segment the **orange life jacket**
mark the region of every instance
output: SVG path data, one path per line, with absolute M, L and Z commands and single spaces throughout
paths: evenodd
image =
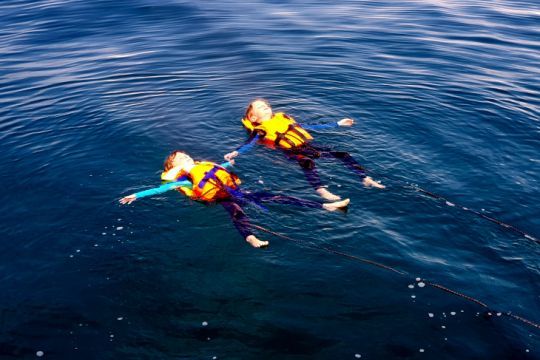
M 178 168 L 174 168 L 162 173 L 161 178 L 167 181 L 173 181 L 182 176 L 187 176 L 193 185 L 191 189 L 187 187 L 179 187 L 178 190 L 190 198 L 194 200 L 206 202 L 212 202 L 230 197 L 227 188 L 236 189 L 241 182 L 239 178 L 234 174 L 229 172 L 223 167 L 211 162 L 195 162 L 195 164 L 189 172 L 190 173 Z
M 257 132 L 262 138 L 264 140 L 278 147 L 286 149 L 290 149 L 304 145 L 313 138 L 308 132 L 295 122 L 293 118 L 288 116 L 283 113 L 275 113 L 272 118 L 259 124 L 254 124 L 246 118 L 242 119 L 243 126 L 253 132 Z

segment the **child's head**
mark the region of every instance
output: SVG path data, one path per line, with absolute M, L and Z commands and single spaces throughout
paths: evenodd
M 176 150 L 169 154 L 164 163 L 164 171 L 167 171 L 175 167 L 178 167 L 182 169 L 188 168 L 194 165 L 194 160 L 188 155 L 182 151 Z
M 267 120 L 271 119 L 273 115 L 271 106 L 266 100 L 262 99 L 256 99 L 250 103 L 246 110 L 244 118 L 254 123 L 260 123 Z

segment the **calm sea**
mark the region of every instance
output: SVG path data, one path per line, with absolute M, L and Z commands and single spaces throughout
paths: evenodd
M 0 1 L 0 184 L 2 189 L 0 255 L 0 359 L 414 359 L 540 359 L 540 329 L 508 315 L 516 315 L 540 324 L 540 244 L 465 210 L 462 206 L 505 222 L 538 238 L 540 231 L 540 8 L 537 1 L 497 0 L 337 1 L 290 1 L 74 0 Z M 254 205 L 245 208 L 252 222 L 290 239 L 255 230 L 270 246 L 263 250 L 250 248 L 234 228 L 222 207 L 190 202 L 174 191 L 121 207 L 119 197 L 158 185 L 162 162 L 170 150 L 181 149 L 200 159 L 219 162 L 248 137 L 239 122 L 250 99 L 266 97 L 277 111 L 284 111 L 304 123 L 322 123 L 352 117 L 355 127 L 315 131 L 316 142 L 349 152 L 387 186 L 385 190 L 366 189 L 340 162 L 318 160 L 320 175 L 332 191 L 352 200 L 347 214 L 275 205 L 265 211 Z M 235 168 L 246 190 L 261 190 L 317 200 L 298 166 L 279 153 L 260 146 L 238 158 Z M 430 285 L 439 284 L 487 304 L 488 308 Z M 402 275 L 362 262 L 358 258 L 379 262 L 407 273 Z M 415 185 L 445 197 L 454 207 L 415 190 Z

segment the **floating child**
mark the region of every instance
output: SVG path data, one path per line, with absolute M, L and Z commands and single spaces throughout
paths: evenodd
M 327 147 L 311 145 L 312 135 L 305 129 L 312 130 L 342 126 L 353 126 L 354 120 L 346 118 L 331 124 L 309 125 L 297 124 L 293 118 L 283 113 L 273 113 L 272 108 L 265 99 L 256 99 L 249 104 L 241 123 L 250 132 L 250 136 L 244 144 L 236 150 L 225 155 L 225 159 L 229 161 L 237 156 L 250 150 L 258 140 L 271 147 L 281 149 L 289 159 L 297 161 L 303 170 L 308 181 L 320 196 L 327 200 L 333 201 L 340 200 L 339 196 L 328 191 L 321 181 L 315 167 L 315 158 L 332 158 L 340 160 L 360 177 L 365 187 L 385 188 L 385 186 L 367 176 L 363 168 L 349 153 L 341 151 L 335 151 Z
M 288 204 L 302 207 L 315 208 L 322 208 L 328 211 L 333 211 L 345 208 L 349 203 L 349 199 L 328 203 L 323 203 L 301 199 L 289 196 L 272 194 L 267 192 L 246 192 L 240 189 L 240 178 L 226 169 L 232 165 L 233 161 L 220 165 L 210 162 L 197 162 L 182 151 L 174 151 L 165 159 L 164 170 L 161 176 L 162 180 L 169 182 L 159 187 L 132 194 L 119 200 L 123 204 L 129 204 L 140 198 L 158 194 L 175 189 L 192 199 L 206 204 L 215 203 L 222 205 L 229 214 L 236 228 L 250 245 L 257 248 L 269 245 L 267 241 L 259 240 L 251 231 L 249 221 L 241 206 L 252 203 L 262 207 L 262 203 L 271 203 Z

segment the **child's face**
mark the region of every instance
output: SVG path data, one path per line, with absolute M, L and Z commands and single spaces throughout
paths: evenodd
M 259 123 L 271 119 L 273 114 L 270 105 L 264 101 L 258 100 L 252 103 L 252 108 L 250 117 L 250 121 Z
M 177 153 L 174 158 L 173 161 L 173 167 L 179 167 L 183 169 L 189 168 L 190 167 L 194 165 L 194 163 L 193 159 L 186 154 L 182 153 Z

